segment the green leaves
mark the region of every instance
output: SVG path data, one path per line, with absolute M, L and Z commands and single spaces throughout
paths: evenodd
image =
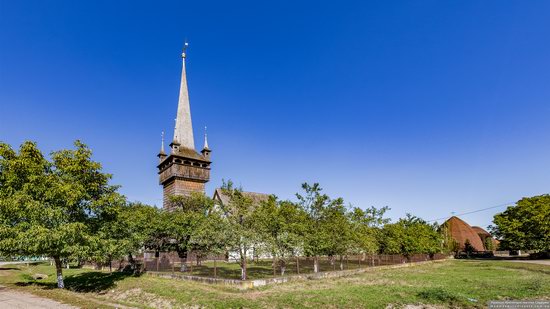
M 535 250 L 545 252 L 550 252 L 550 195 L 547 194 L 528 198 L 524 198 L 517 202 L 516 206 L 510 206 L 502 213 L 495 215 L 493 220 L 495 225 L 491 227 L 491 231 L 497 238 L 501 240 L 499 247 L 503 249 L 518 250 Z
M 31 255 L 42 255 L 59 258 L 90 256 L 98 247 L 94 245 L 99 243 L 106 234 L 102 232 L 106 223 L 116 220 L 116 211 L 126 200 L 116 192 L 117 187 L 107 184 L 111 176 L 102 172 L 100 163 L 91 160 L 92 151 L 85 145 L 76 140 L 75 149 L 53 152 L 51 161 L 46 160 L 34 142 L 24 142 L 16 154 L 7 144 L 0 144 L 0 251 L 6 254 Z
M 421 219 L 407 213 L 407 216 L 392 224 L 386 224 L 381 231 L 381 239 L 380 243 L 382 252 L 386 254 L 402 254 L 406 256 L 417 253 L 435 254 L 442 251 L 443 238 L 435 225 L 431 225 Z
M 280 259 L 299 254 L 300 249 L 303 245 L 304 240 L 303 237 L 307 230 L 306 221 L 306 214 L 295 204 L 288 201 L 278 201 L 273 195 L 269 200 L 262 203 L 254 210 L 253 219 L 255 227 L 254 229 L 259 235 L 261 239 L 262 245 L 268 253 Z

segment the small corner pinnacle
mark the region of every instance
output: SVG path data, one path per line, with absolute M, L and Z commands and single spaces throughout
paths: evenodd
M 160 153 L 162 153 L 163 155 L 164 151 L 164 147 L 165 149 L 164 142 L 164 131 L 162 131 L 161 134 L 161 148 Z
M 205 125 L 204 130 L 205 130 L 204 135 L 204 146 L 203 148 L 205 149 L 209 149 L 208 145 L 207 134 L 207 128 Z

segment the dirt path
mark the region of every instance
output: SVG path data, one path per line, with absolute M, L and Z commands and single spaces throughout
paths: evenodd
M 10 290 L 3 286 L 0 286 L 0 308 L 19 308 L 32 309 L 37 308 L 55 309 L 53 308 L 67 309 L 78 308 L 69 305 L 63 304 L 59 302 L 44 298 L 39 297 L 31 294 Z
M 528 263 L 534 264 L 538 264 L 543 265 L 550 266 L 550 260 L 546 259 L 547 260 L 508 260 L 511 262 Z

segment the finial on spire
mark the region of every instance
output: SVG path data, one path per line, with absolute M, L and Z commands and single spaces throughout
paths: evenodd
M 209 149 L 208 145 L 207 134 L 207 128 L 205 125 L 204 141 L 204 147 L 202 148 L 206 149 Z
M 186 58 L 186 50 L 189 45 L 187 41 L 188 40 L 185 40 L 182 52 L 182 58 Z

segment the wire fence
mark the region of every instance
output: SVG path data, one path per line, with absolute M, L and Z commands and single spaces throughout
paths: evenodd
M 157 257 L 151 254 L 134 258 L 134 263 L 140 271 L 145 271 L 172 273 L 177 273 L 195 276 L 229 279 L 241 279 L 241 268 L 239 262 L 223 256 L 211 256 L 199 258 L 192 256 L 185 258 L 179 258 L 174 252 L 162 253 Z M 368 255 L 329 256 L 322 256 L 317 258 L 320 272 L 358 269 L 371 267 L 402 264 L 445 259 L 448 255 L 440 254 L 429 255 L 425 254 L 416 254 L 408 256 L 400 255 Z M 315 257 L 289 257 L 287 258 L 269 259 L 253 258 L 247 259 L 247 277 L 251 279 L 268 278 L 313 273 L 315 266 Z M 109 265 L 104 265 L 102 269 L 122 270 L 130 268 L 132 264 L 127 259 L 119 261 L 114 261 Z

